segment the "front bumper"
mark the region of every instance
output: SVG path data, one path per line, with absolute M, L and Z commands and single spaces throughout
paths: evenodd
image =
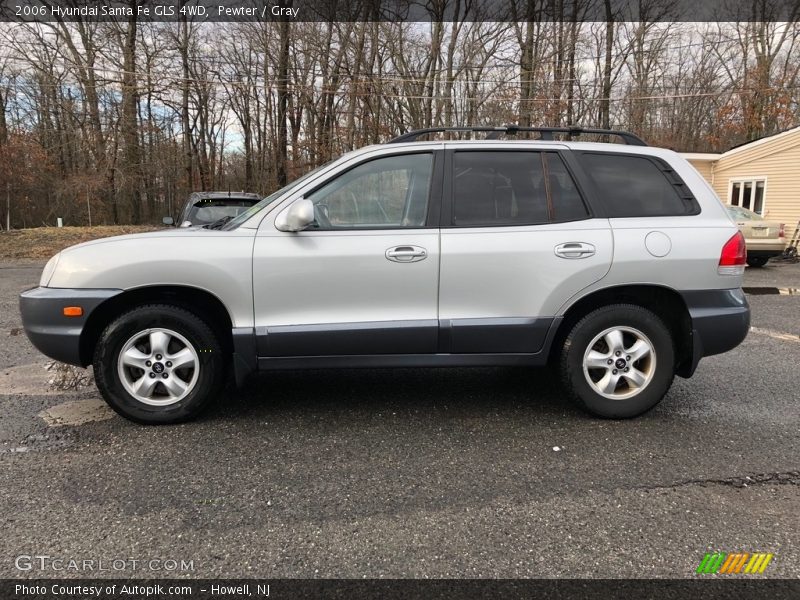
M 687 306 L 691 320 L 692 334 L 692 354 L 691 359 L 678 374 L 687 377 L 693 374 L 701 358 L 726 352 L 738 346 L 746 337 L 750 326 L 750 308 L 744 293 L 741 288 L 721 290 L 704 290 L 684 291 L 682 295 Z
M 23 324 L 27 337 L 36 348 L 50 358 L 73 365 L 86 366 L 89 359 L 81 356 L 81 335 L 91 315 L 102 302 L 122 292 L 117 289 L 73 289 L 38 287 L 26 291 L 20 294 L 20 310 Z M 62 309 L 67 306 L 79 306 L 84 310 L 81 317 L 65 317 Z

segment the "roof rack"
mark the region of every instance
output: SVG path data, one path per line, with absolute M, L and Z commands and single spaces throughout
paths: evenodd
M 449 132 L 487 132 L 486 140 L 496 140 L 502 135 L 515 135 L 521 132 L 536 132 L 540 134 L 540 141 L 554 141 L 553 134 L 565 134 L 568 140 L 572 141 L 573 137 L 584 135 L 602 135 L 619 137 L 626 145 L 647 146 L 648 144 L 633 133 L 615 130 L 574 127 L 525 127 L 513 125 L 493 127 L 439 127 L 414 130 L 389 140 L 388 144 L 418 141 L 417 138 L 430 133 Z

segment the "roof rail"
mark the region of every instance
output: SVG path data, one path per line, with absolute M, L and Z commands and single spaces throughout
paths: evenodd
M 487 132 L 486 140 L 498 139 L 502 135 L 515 135 L 521 132 L 536 132 L 540 134 L 540 141 L 554 141 L 553 134 L 565 134 L 568 140 L 572 141 L 573 137 L 581 135 L 602 135 L 619 137 L 626 145 L 645 146 L 649 145 L 633 133 L 622 131 L 606 129 L 599 129 L 576 127 L 525 127 L 513 125 L 494 127 L 439 127 L 414 130 L 389 140 L 389 144 L 415 141 L 420 137 L 429 133 L 450 132 Z

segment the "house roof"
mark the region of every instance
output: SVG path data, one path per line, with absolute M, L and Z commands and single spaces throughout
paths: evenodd
M 772 135 L 767 136 L 735 146 L 729 150 L 721 154 L 720 158 L 724 157 L 726 158 L 744 151 L 750 150 L 756 147 L 794 135 L 800 135 L 800 126 L 797 126 Z
M 681 153 L 681 155 L 688 160 L 697 161 L 699 162 L 704 161 L 712 162 L 717 160 L 723 155 L 718 153 Z

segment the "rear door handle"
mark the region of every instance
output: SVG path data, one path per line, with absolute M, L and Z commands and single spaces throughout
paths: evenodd
M 594 255 L 596 251 L 595 246 L 589 243 L 577 242 L 570 242 L 557 245 L 554 249 L 555 254 L 561 258 L 574 259 L 586 258 Z
M 385 255 L 388 260 L 401 263 L 416 262 L 423 260 L 428 257 L 426 249 L 418 246 L 397 246 L 386 250 Z

